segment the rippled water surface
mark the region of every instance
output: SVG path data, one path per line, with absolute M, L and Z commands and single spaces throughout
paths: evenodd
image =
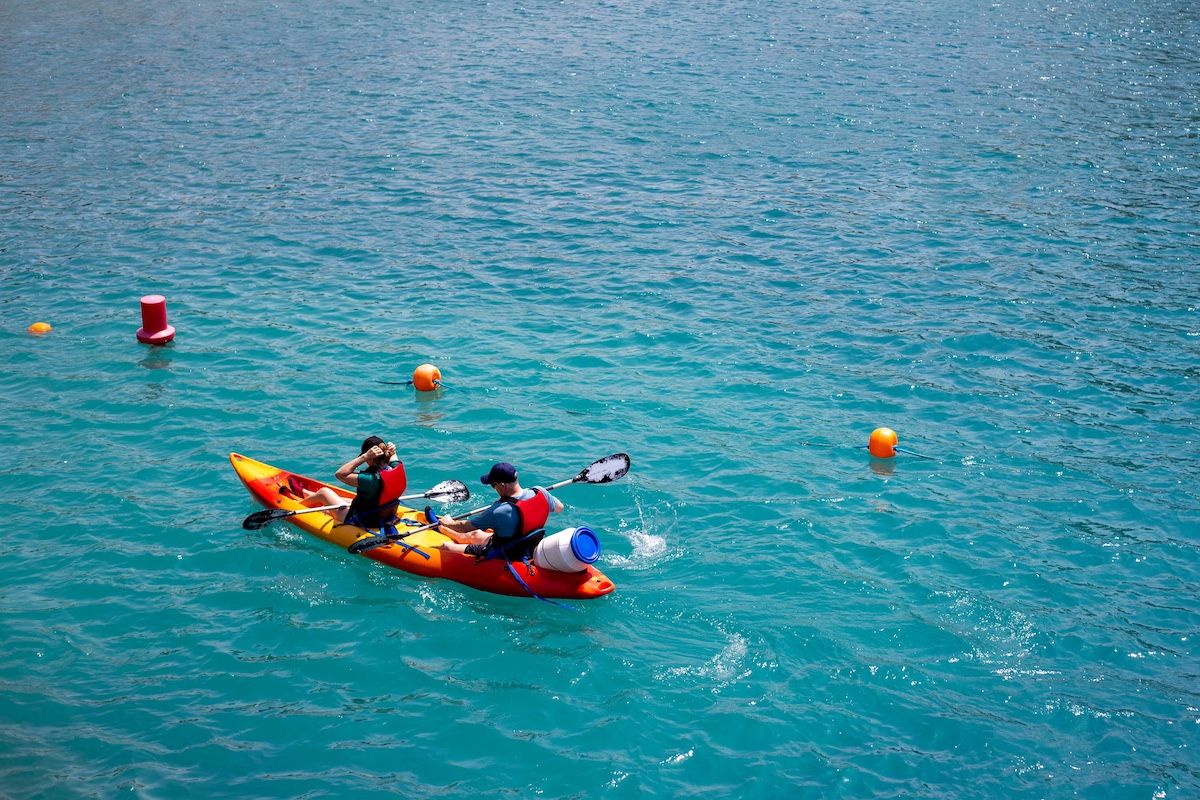
M 1200 17 L 1192 3 L 676 3 L 85 3 L 12 0 L 0 6 L 0 425 L 7 517 L 0 545 L 0 795 L 15 797 L 945 797 L 1185 798 L 1200 795 L 1198 609 L 1200 294 L 1197 240 Z M 527 482 L 555 483 L 609 452 L 629 452 L 634 470 L 619 484 L 562 488 L 565 522 L 599 530 L 616 593 L 572 611 L 395 572 L 281 525 L 244 532 L 253 504 L 226 461 L 231 450 L 327 479 L 369 432 L 397 440 L 415 489 L 452 477 L 473 483 L 492 460 L 515 461 Z M 138 296 L 163 293 L 179 337 L 166 349 L 137 344 Z M 451 387 L 427 396 L 398 385 L 423 361 L 438 364 Z M 875 427 L 894 427 L 907 454 L 874 461 L 862 447 Z

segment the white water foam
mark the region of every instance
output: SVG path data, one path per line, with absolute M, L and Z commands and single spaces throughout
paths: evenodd
M 671 678 L 688 677 L 712 681 L 713 685 L 711 690 L 715 695 L 737 680 L 750 676 L 752 671 L 744 666 L 750 649 L 746 638 L 739 633 L 727 634 L 728 639 L 723 648 L 705 663 L 695 666 L 682 666 L 668 668 L 656 677 L 660 680 Z

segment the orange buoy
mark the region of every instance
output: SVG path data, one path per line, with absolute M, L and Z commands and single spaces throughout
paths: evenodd
M 436 366 L 427 363 L 419 366 L 414 370 L 412 381 L 415 388 L 420 391 L 426 392 L 435 390 L 441 383 L 441 372 Z
M 41 335 L 49 332 L 52 330 L 52 326 L 48 323 L 39 321 L 32 324 L 27 328 L 28 332 L 35 335 Z
M 897 434 L 890 428 L 882 427 L 876 429 L 871 433 L 868 448 L 871 455 L 880 458 L 892 458 L 896 453 L 896 447 L 898 440 Z

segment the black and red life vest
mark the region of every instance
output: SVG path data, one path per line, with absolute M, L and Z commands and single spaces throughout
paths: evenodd
M 534 488 L 532 496 L 518 500 L 511 497 L 504 498 L 500 501 L 513 507 L 516 512 L 518 523 L 517 529 L 513 535 L 505 538 L 495 535 L 490 539 L 488 550 L 483 558 L 502 558 L 507 561 L 524 559 L 529 556 L 544 536 L 544 527 L 549 518 L 551 511 L 549 495 L 541 488 Z
M 381 480 L 381 490 L 377 496 L 356 494 L 346 515 L 346 522 L 366 528 L 378 527 L 384 520 L 390 519 L 394 510 L 394 502 L 403 495 L 407 485 L 406 474 L 403 463 L 399 463 L 393 468 L 384 470 L 378 473 Z
M 548 520 L 551 510 L 548 496 L 542 489 L 534 488 L 532 496 L 521 500 L 516 500 L 512 498 L 505 498 L 506 502 L 513 506 L 517 513 L 519 524 L 516 536 L 525 536 L 533 533 L 543 528 Z

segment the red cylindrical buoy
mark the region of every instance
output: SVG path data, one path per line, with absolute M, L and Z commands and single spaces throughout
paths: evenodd
M 165 345 L 175 337 L 175 328 L 167 323 L 166 298 L 160 295 L 147 295 L 140 298 L 141 307 L 142 327 L 137 330 L 136 334 L 138 341 L 149 344 L 158 345 Z

